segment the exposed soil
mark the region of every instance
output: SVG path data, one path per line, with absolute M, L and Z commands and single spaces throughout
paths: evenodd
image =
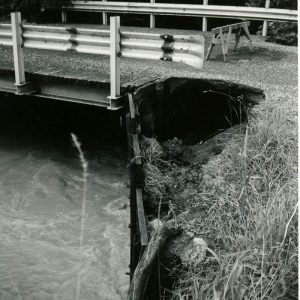
M 243 188 L 245 184 L 243 172 L 244 167 L 239 157 L 243 157 L 243 149 L 247 149 L 245 142 L 246 126 L 237 124 L 247 120 L 245 116 L 238 118 L 231 124 L 224 122 L 218 123 L 226 108 L 213 102 L 219 97 L 206 98 L 203 90 L 214 90 L 218 84 L 203 88 L 200 82 L 184 91 L 186 77 L 198 77 L 200 73 L 189 72 L 183 67 L 179 73 L 183 84 L 174 84 L 180 89 L 171 96 L 162 91 L 167 86 L 171 94 L 175 89 L 170 88 L 173 84 L 168 84 L 154 88 L 150 85 L 138 94 L 137 105 L 141 115 L 142 133 L 148 137 L 143 139 L 144 153 L 147 162 L 144 166 L 145 173 L 146 195 L 145 203 L 149 220 L 159 217 L 174 218 L 183 228 L 187 236 L 178 242 L 182 246 L 195 237 L 204 238 L 208 245 L 220 255 L 227 257 L 229 249 L 238 258 L 238 251 L 246 251 L 240 243 L 245 244 L 252 239 L 245 235 L 249 229 L 248 225 L 236 223 L 238 210 L 229 206 L 234 205 L 244 206 Z M 230 96 L 232 84 L 246 84 L 256 89 L 239 91 L 235 96 L 243 95 L 243 99 L 248 103 L 260 103 L 253 108 L 248 120 L 251 133 L 251 151 L 253 156 L 250 160 L 256 160 L 263 151 L 256 144 L 262 143 L 260 135 L 267 131 L 267 137 L 286 148 L 286 162 L 278 165 L 292 164 L 289 169 L 292 174 L 296 167 L 294 149 L 296 144 L 297 96 L 297 67 L 296 48 L 269 44 L 256 40 L 253 53 L 247 46 L 241 47 L 237 53 L 229 53 L 230 61 L 227 65 L 222 62 L 222 56 L 218 54 L 205 64 L 200 76 L 206 76 L 214 79 L 223 79 L 230 80 L 230 85 L 218 91 Z M 184 267 L 176 257 L 161 258 L 160 285 L 157 278 L 158 268 L 153 271 L 155 275 L 150 282 L 149 299 L 157 299 L 160 286 L 172 291 L 174 280 L 179 287 L 186 289 L 181 293 L 192 296 L 193 292 L 193 277 L 196 271 L 190 267 Z M 223 283 L 214 272 L 218 269 L 217 265 L 206 261 L 199 269 L 194 284 L 199 284 L 198 288 L 207 299 L 212 296 L 214 280 L 220 282 L 216 292 L 216 298 Z M 271 220 L 265 207 L 260 207 L 255 197 L 265 197 L 265 185 L 254 174 L 249 185 L 254 187 L 254 195 L 249 196 L 253 202 L 252 206 L 257 207 L 257 214 L 262 214 L 265 221 Z M 288 280 L 288 274 L 295 274 L 291 268 L 281 266 L 282 270 L 287 273 L 276 282 L 270 283 L 276 296 L 276 286 L 282 279 L 287 286 L 286 296 L 295 294 L 297 289 L 292 281 Z M 223 227 L 232 229 L 239 237 L 222 236 Z M 230 164 L 230 159 L 236 159 L 236 163 L 241 165 L 235 170 L 225 168 Z M 286 183 L 277 182 L 278 178 L 269 178 L 269 185 L 277 184 L 285 187 Z M 280 126 L 280 136 L 273 136 L 273 126 Z M 204 107 L 212 104 L 212 113 L 197 104 L 197 97 Z M 291 188 L 287 193 L 296 189 L 293 179 L 287 183 Z M 221 272 L 234 272 L 234 266 L 227 262 L 230 268 Z M 162 74 L 171 73 L 163 66 L 159 69 Z M 261 88 L 265 94 L 265 100 L 256 88 Z M 270 199 L 263 200 L 266 204 L 277 197 L 272 195 Z M 206 129 L 206 132 L 194 131 L 190 128 Z M 288 201 L 295 203 L 295 197 L 289 195 Z M 217 123 L 208 126 L 210 117 Z M 250 257 L 246 259 L 254 264 L 259 263 Z M 261 246 L 253 247 L 253 251 L 261 251 Z M 286 204 L 275 204 L 274 210 Z M 212 262 L 214 256 L 210 254 L 207 259 Z M 173 243 L 169 249 L 176 253 Z M 163 111 L 163 115 L 159 115 L 155 109 Z M 246 217 L 237 222 L 248 222 Z M 220 97 L 219 101 L 226 101 L 226 97 Z M 293 216 L 290 210 L 286 215 Z M 270 271 L 275 267 L 270 264 Z M 231 129 L 225 129 L 235 124 Z M 294 175 L 284 175 L 290 178 Z M 201 282 L 206 284 L 201 288 Z M 256 226 L 269 226 L 260 224 Z M 252 95 L 254 101 L 250 101 Z

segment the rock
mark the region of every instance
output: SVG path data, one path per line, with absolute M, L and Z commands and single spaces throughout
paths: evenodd
M 205 258 L 206 254 L 207 245 L 206 241 L 201 238 L 195 236 L 191 233 L 185 232 L 175 239 L 169 246 L 165 253 L 165 258 L 171 265 L 173 261 L 180 259 L 181 263 L 189 265 L 196 265 L 200 263 Z
M 161 146 L 158 141 L 154 138 L 148 138 L 144 136 L 143 136 L 141 140 L 141 147 L 143 154 L 144 158 L 149 162 L 155 161 L 159 159 L 162 159 L 164 154 Z
M 152 236 L 154 232 L 158 230 L 158 228 L 162 226 L 163 224 L 163 222 L 161 220 L 157 219 L 153 219 L 153 220 L 149 222 L 150 232 L 150 236 Z
M 182 142 L 182 141 L 178 139 L 176 137 L 172 139 L 162 143 L 163 149 L 167 154 L 169 159 L 181 160 L 181 157 L 183 153 Z
M 183 250 L 183 251 L 180 256 L 182 263 L 189 264 L 198 265 L 204 259 L 206 255 L 207 243 L 201 238 L 194 237 L 191 241 L 191 242 L 186 245 Z
M 249 60 L 245 59 L 241 59 L 239 60 L 238 61 L 238 65 L 244 65 L 249 63 Z

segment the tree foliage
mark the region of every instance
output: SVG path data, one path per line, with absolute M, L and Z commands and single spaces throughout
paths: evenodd
M 40 19 L 42 13 L 47 10 L 52 9 L 60 9 L 64 5 L 68 4 L 70 0 L 0 0 L 0 9 L 2 12 L 2 14 L 7 14 L 14 11 L 18 11 L 22 12 L 23 18 L 27 19 L 27 20 L 35 22 Z
M 12 11 L 16 11 L 21 10 L 25 8 L 33 8 L 36 6 L 46 9 L 60 8 L 61 7 L 69 2 L 68 0 L 8 0 L 10 1 L 4 0 L 0 0 L 0 5 L 8 10 Z
M 271 0 L 270 7 L 272 8 L 276 8 L 293 9 L 297 9 L 297 0 Z M 248 6 L 260 7 L 264 7 L 265 5 L 266 0 L 248 0 L 247 3 Z
M 298 38 L 297 25 L 298 24 L 294 23 L 272 22 L 268 22 L 268 36 L 267 40 L 269 41 L 287 45 L 298 45 Z M 270 8 L 274 8 L 291 9 L 297 10 L 297 0 L 271 0 Z M 247 5 L 251 6 L 260 7 L 265 7 L 265 0 L 248 0 Z M 258 31 L 261 34 L 262 27 L 261 25 Z

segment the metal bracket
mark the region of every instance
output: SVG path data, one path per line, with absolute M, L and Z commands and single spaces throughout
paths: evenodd
M 113 97 L 109 96 L 106 98 L 110 100 L 110 106 L 106 108 L 109 110 L 111 110 L 115 111 L 120 109 L 124 106 L 122 105 L 121 104 L 121 98 L 124 98 L 121 96 L 117 97 Z
M 14 84 L 16 88 L 16 90 L 15 94 L 18 95 L 31 95 L 35 93 L 36 91 L 33 87 L 31 83 L 29 82 L 24 82 L 26 83 L 18 84 Z
M 163 39 L 166 43 L 170 43 L 174 42 L 174 36 L 169 34 L 163 34 L 159 36 L 161 37 L 159 38 Z
M 163 54 L 165 55 L 161 57 L 160 60 L 167 61 L 173 61 L 172 56 L 173 55 L 167 54 Z
M 160 59 L 161 60 L 168 61 L 172 61 L 172 55 L 174 51 L 174 37 L 173 35 L 163 34 L 165 35 L 160 35 L 161 39 L 165 40 L 164 41 L 164 43 L 162 47 L 163 55 Z

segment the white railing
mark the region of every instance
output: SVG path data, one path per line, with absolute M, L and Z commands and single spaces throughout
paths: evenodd
M 70 5 L 63 8 L 64 14 L 68 11 L 90 11 L 106 13 L 125 13 L 148 14 L 150 15 L 150 26 L 152 29 L 155 25 L 155 15 L 189 16 L 199 17 L 203 17 L 202 31 L 207 31 L 207 17 L 211 17 L 237 19 L 242 19 L 270 21 L 286 21 L 297 22 L 298 18 L 297 10 L 279 9 L 269 8 L 268 0 L 266 0 L 266 4 L 265 8 L 253 7 L 231 6 L 224 6 L 208 5 L 208 0 L 203 0 L 203 5 L 185 4 L 177 4 L 155 3 L 155 0 L 150 0 L 150 3 L 124 2 L 94 1 L 85 1 L 73 0 Z M 66 15 L 64 15 L 64 20 L 66 20 Z M 106 21 L 102 23 L 106 26 Z
M 110 56 L 110 82 L 111 88 L 110 97 L 111 103 L 120 96 L 120 57 L 140 59 L 162 60 L 185 63 L 198 68 L 202 68 L 204 59 L 204 37 L 199 35 L 163 35 L 152 33 L 126 32 L 120 31 L 120 21 L 119 17 L 110 17 L 111 23 L 110 30 L 82 29 L 76 28 L 29 25 L 22 25 L 20 13 L 12 13 L 12 24 L 0 24 L 0 45 L 9 46 L 13 46 L 16 78 L 16 85 L 20 85 L 25 84 L 25 77 L 23 55 L 23 48 L 63 51 L 72 51 L 83 53 Z

